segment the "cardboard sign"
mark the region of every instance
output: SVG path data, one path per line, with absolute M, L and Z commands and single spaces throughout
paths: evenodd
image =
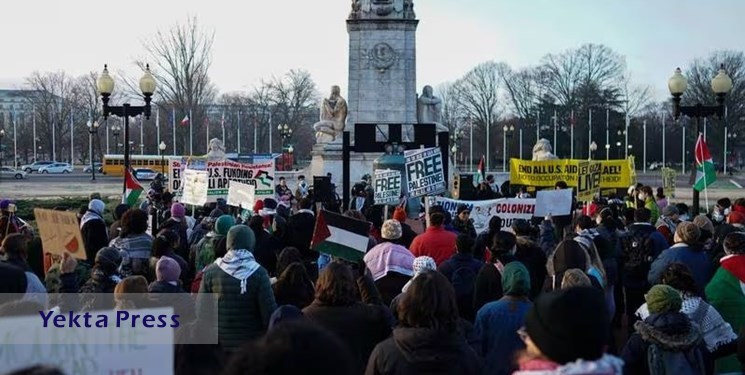
M 499 199 L 483 201 L 471 201 L 457 200 L 440 197 L 429 197 L 427 207 L 427 217 L 429 217 L 429 208 L 437 204 L 450 213 L 453 218 L 457 215 L 457 207 L 462 204 L 466 205 L 469 209 L 471 213 L 470 217 L 473 221 L 477 234 L 488 230 L 488 224 L 492 217 L 497 216 L 501 219 L 502 227 L 510 227 L 513 220 L 519 219 L 532 220 L 536 206 L 536 199 L 519 199 L 515 198 L 505 199 Z
M 534 161 L 517 159 L 510 159 L 510 180 L 512 185 L 519 185 L 543 187 L 553 187 L 557 181 L 564 181 L 571 187 L 577 187 L 579 164 L 582 160 L 561 159 L 557 160 Z M 600 160 L 601 170 L 601 178 L 600 187 L 605 189 L 610 188 L 625 188 L 636 183 L 636 176 L 633 166 L 633 157 L 628 159 L 610 160 Z
M 405 168 L 407 180 L 407 192 L 410 198 L 429 195 L 435 195 L 445 192 L 447 188 L 443 168 L 443 160 L 439 148 L 409 150 L 405 151 L 405 157 L 406 163 Z
M 567 215 L 571 213 L 572 203 L 572 189 L 562 189 L 558 190 L 542 190 L 537 192 L 536 205 L 534 216 L 538 217 Z
M 583 161 L 578 163 L 577 196 L 577 201 L 588 202 L 592 201 L 594 197 L 600 193 L 601 175 L 601 164 L 596 161 Z
M 252 185 L 245 184 L 235 181 L 230 181 L 228 192 L 227 204 L 231 206 L 252 209 L 255 202 L 255 187 Z
M 62 255 L 66 252 L 79 259 L 86 260 L 86 254 L 84 244 L 75 212 L 65 211 L 60 211 L 37 208 L 34 211 L 44 252 L 53 254 Z
M 374 191 L 374 201 L 376 205 L 389 205 L 398 204 L 400 200 L 402 187 L 402 179 L 400 171 L 394 170 L 375 170 Z
M 254 186 L 256 199 L 275 198 L 274 184 L 275 168 L 275 163 L 273 159 L 259 161 L 253 164 L 248 164 L 227 160 L 206 160 L 202 159 L 194 160 L 172 158 L 169 164 L 169 190 L 175 194 L 177 201 L 182 196 L 185 182 L 183 175 L 186 169 L 203 171 L 208 173 L 207 202 L 214 202 L 219 198 L 227 199 L 230 182 L 235 181 Z
M 183 194 L 180 200 L 183 203 L 202 206 L 207 202 L 208 196 L 208 173 L 205 171 L 200 171 L 188 169 L 183 172 L 184 183 Z
M 57 367 L 67 374 L 96 375 L 107 374 L 168 375 L 174 373 L 173 363 L 174 359 L 173 330 L 124 327 L 118 328 L 43 328 L 43 321 L 38 313 L 32 316 L 16 317 L 3 317 L 0 321 L 0 330 L 3 334 L 0 343 L 3 349 L 0 353 L 0 373 L 5 373 L 40 364 Z M 152 314 L 172 314 L 172 307 L 136 311 Z M 116 322 L 116 312 L 106 312 L 110 322 Z
M 663 184 L 663 189 L 665 194 L 669 196 L 674 198 L 675 196 L 676 180 L 677 174 L 676 170 L 666 167 L 661 168 L 661 172 Z

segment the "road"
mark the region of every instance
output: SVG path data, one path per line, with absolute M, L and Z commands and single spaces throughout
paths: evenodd
M 43 198 L 49 198 L 79 196 L 87 196 L 94 192 L 98 192 L 104 196 L 114 196 L 121 195 L 123 181 L 121 177 L 114 177 L 96 174 L 96 181 L 91 181 L 91 175 L 77 172 L 70 174 L 39 174 L 35 173 L 27 175 L 27 179 L 19 180 L 4 178 L 0 181 L 0 197 L 16 199 Z

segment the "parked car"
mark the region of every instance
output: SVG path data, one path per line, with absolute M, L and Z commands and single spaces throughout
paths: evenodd
M 142 181 L 146 181 L 153 180 L 157 176 L 158 172 L 148 168 L 140 168 L 134 170 L 134 177 L 138 180 Z
M 97 173 L 103 173 L 103 167 L 102 163 L 98 162 L 97 161 L 94 165 Z M 91 167 L 90 165 L 86 165 L 82 170 L 83 173 L 91 173 Z
M 26 178 L 27 173 L 25 171 L 21 170 L 17 170 L 10 167 L 2 167 L 0 170 L 0 178 L 9 178 L 22 179 Z
M 27 173 L 39 172 L 40 168 L 51 165 L 57 163 L 53 161 L 37 161 L 33 163 L 28 165 L 24 165 L 19 168 Z
M 56 163 L 49 165 L 45 166 L 39 169 L 39 173 L 45 174 L 52 173 L 61 173 L 65 174 L 73 172 L 73 168 L 70 164 L 66 163 Z

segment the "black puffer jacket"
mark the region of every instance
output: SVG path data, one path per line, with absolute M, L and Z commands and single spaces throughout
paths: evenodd
M 365 372 L 366 375 L 380 375 L 384 374 L 397 375 L 422 374 L 464 375 L 481 373 L 482 362 L 476 353 L 467 343 L 464 337 L 456 332 L 449 332 L 426 328 L 408 328 L 402 327 L 394 329 L 392 337 L 387 339 L 376 346 L 372 353 Z
M 195 310 L 195 303 L 189 294 L 185 291 L 181 285 L 174 285 L 168 282 L 162 281 L 157 281 L 150 284 L 148 288 L 150 300 L 153 302 L 153 306 L 162 307 L 174 307 L 174 314 L 179 315 L 179 321 L 180 325 L 184 325 L 193 321 L 196 317 Z

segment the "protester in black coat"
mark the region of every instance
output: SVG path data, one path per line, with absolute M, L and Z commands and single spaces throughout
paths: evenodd
M 276 283 L 272 285 L 273 290 L 276 302 L 278 306 L 288 305 L 292 305 L 300 309 L 302 309 L 310 305 L 314 298 L 314 286 L 307 273 L 303 263 L 295 262 L 287 266 L 280 275 Z
M 107 246 L 109 242 L 108 233 L 108 229 L 102 216 L 106 205 L 100 200 L 94 199 L 89 202 L 87 210 L 80 221 L 81 233 L 86 250 L 87 262 L 92 265 L 96 254 L 100 249 Z
M 476 259 L 483 260 L 488 260 L 490 256 L 487 256 L 488 250 L 492 245 L 494 240 L 495 235 L 501 231 L 501 225 L 502 219 L 498 216 L 492 216 L 489 221 L 488 226 L 488 230 L 479 234 L 476 238 L 474 245 L 473 254 Z
M 195 318 L 195 305 L 189 294 L 185 291 L 180 282 L 179 278 L 181 273 L 181 269 L 178 263 L 174 259 L 167 257 L 161 257 L 157 263 L 155 268 L 156 274 L 156 281 L 152 283 L 148 286 L 149 297 L 154 306 L 174 307 L 174 313 L 180 316 L 179 322 L 181 326 L 192 322 Z
M 254 233 L 256 240 L 256 244 L 253 253 L 255 259 L 260 265 L 266 269 L 270 276 L 277 276 L 277 257 L 283 246 L 280 240 L 268 233 L 263 227 L 263 218 L 260 216 L 253 216 L 249 222 L 249 228 L 251 228 Z
M 516 260 L 521 262 L 528 270 L 530 274 L 531 288 L 530 298 L 533 299 L 541 293 L 546 274 L 546 256 L 540 245 L 531 238 L 532 230 L 530 223 L 525 220 L 519 219 L 513 221 L 512 227 L 516 234 L 516 251 L 514 255 Z
M 474 311 L 478 311 L 482 307 L 489 302 L 498 300 L 503 297 L 503 288 L 501 280 L 502 277 L 500 269 L 506 264 L 515 260 L 513 255 L 516 244 L 516 236 L 510 232 L 500 231 L 495 237 L 494 243 L 490 248 L 490 262 L 488 262 L 482 267 L 477 276 L 474 287 L 474 296 L 473 303 Z
M 376 346 L 369 359 L 365 375 L 451 374 L 481 374 L 481 359 L 467 342 L 460 329 L 455 294 L 447 279 L 440 272 L 428 271 L 415 278 L 402 298 L 398 307 L 399 325 L 393 332 L 392 336 Z
M 318 259 L 318 253 L 310 249 L 310 244 L 315 226 L 315 216 L 312 210 L 312 201 L 307 198 L 299 199 L 298 206 L 298 211 L 287 219 L 287 231 L 292 234 L 286 238 L 286 245 L 294 247 L 298 249 L 306 262 L 312 262 Z
M 472 251 L 474 242 L 472 238 L 464 234 L 460 234 L 456 240 L 456 245 L 457 253 L 438 267 L 438 271 L 444 275 L 452 284 L 455 291 L 458 308 L 461 317 L 473 323 L 476 314 L 473 305 L 474 288 L 476 277 L 484 264 L 484 262 L 473 257 Z

